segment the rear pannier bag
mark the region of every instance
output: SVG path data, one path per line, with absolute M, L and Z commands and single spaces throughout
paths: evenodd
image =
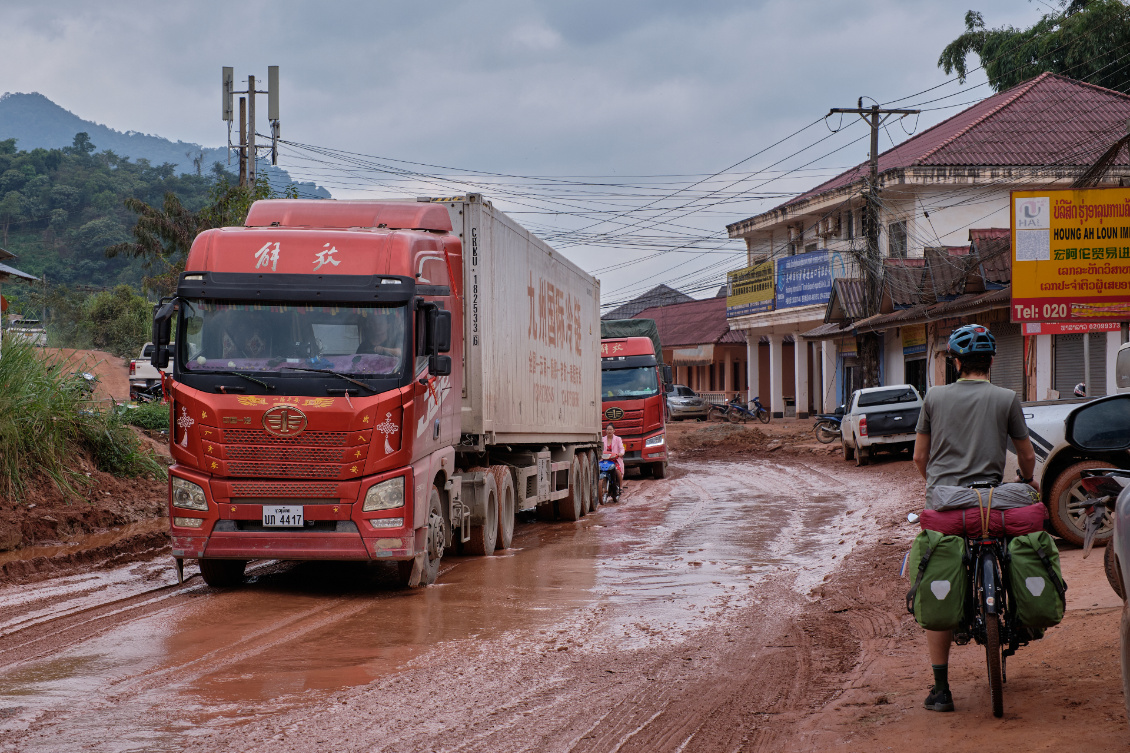
M 965 540 L 961 537 L 942 534 L 936 531 L 922 530 L 914 540 L 907 564 L 907 575 L 913 584 L 906 597 L 907 611 L 912 613 L 920 626 L 929 630 L 948 630 L 959 626 L 963 620 L 966 598 L 967 580 L 964 562 Z
M 1009 576 L 1017 621 L 1022 625 L 1034 628 L 1050 627 L 1058 624 L 1064 616 L 1066 586 L 1061 571 L 1058 551 L 1050 535 L 1045 531 L 1013 537 L 1008 546 L 1009 554 Z

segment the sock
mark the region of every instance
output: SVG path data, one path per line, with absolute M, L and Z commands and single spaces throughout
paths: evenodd
M 932 665 L 934 676 L 934 688 L 935 692 L 944 692 L 949 690 L 948 681 L 948 664 Z

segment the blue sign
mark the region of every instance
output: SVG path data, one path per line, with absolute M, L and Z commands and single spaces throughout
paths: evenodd
M 776 278 L 776 309 L 809 305 L 826 304 L 829 299 L 833 279 L 831 254 L 826 249 L 781 258 L 777 260 Z

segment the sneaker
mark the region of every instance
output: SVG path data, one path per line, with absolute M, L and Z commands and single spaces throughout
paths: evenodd
M 924 705 L 927 710 L 939 712 L 953 712 L 955 708 L 953 701 L 951 692 L 948 690 L 936 693 L 932 686 L 930 692 L 925 701 Z

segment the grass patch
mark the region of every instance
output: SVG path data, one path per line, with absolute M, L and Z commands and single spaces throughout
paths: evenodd
M 119 476 L 135 477 L 148 474 L 160 478 L 166 477 L 166 469 L 148 449 L 142 447 L 138 437 L 117 412 L 101 410 L 99 404 L 89 401 L 83 393 L 84 382 L 57 358 L 46 358 L 32 345 L 4 336 L 0 359 L 0 492 L 10 498 L 20 498 L 28 480 L 38 471 L 44 474 L 63 490 L 74 494 L 74 483 L 86 481 L 73 467 L 77 454 L 89 454 L 99 469 Z
M 119 412 L 128 423 L 149 431 L 169 430 L 170 409 L 168 403 L 152 403 L 140 403 L 133 406 L 121 408 Z

